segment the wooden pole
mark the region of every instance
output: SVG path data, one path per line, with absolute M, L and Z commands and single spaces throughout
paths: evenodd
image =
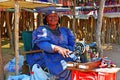
M 14 36 L 15 40 L 15 51 L 16 65 L 16 75 L 19 74 L 19 5 L 17 1 L 15 3 L 15 36 L 14 34 L 15 38 Z
M 93 19 L 95 18 L 91 17 L 90 20 L 91 18 L 90 27 L 90 31 L 91 29 L 90 35 L 91 33 L 90 38 L 91 39 L 90 42 L 94 41 L 93 40 L 93 35 L 91 34 L 94 34 L 93 30 L 94 32 L 93 28 L 94 30 L 93 26 L 94 20 Z
M 1 11 L 0 14 L 0 80 L 4 80 L 4 74 L 3 61 L 2 52 L 1 45 L 2 47 L 1 42 L 1 27 L 2 29 L 1 20 L 2 20 L 1 17 Z
M 105 22 L 106 18 L 105 16 L 103 19 L 102 31 L 101 29 L 102 33 L 101 31 L 101 41 L 102 39 L 101 44 L 105 44 L 105 36 L 106 24 L 106 20 Z
M 114 31 L 113 43 L 117 43 L 117 37 L 116 39 L 117 35 L 117 30 L 116 32 L 117 29 L 116 24 L 117 18 L 112 19 L 114 20 L 113 23 L 113 33 Z
M 10 12 L 6 12 L 6 18 L 7 28 L 10 40 L 10 47 L 13 51 L 14 47 L 12 35 L 12 32 L 10 22 L 10 17 L 9 19 L 10 15 Z
M 101 29 L 102 25 L 103 13 L 105 2 L 105 0 L 101 0 L 100 3 L 99 9 L 97 22 L 96 31 L 96 36 L 95 36 L 98 49 L 98 50 L 100 53 L 101 58 L 103 55 L 103 51 L 101 43 L 101 37 L 100 39 L 101 35 Z
M 76 4 L 76 0 L 74 0 L 73 11 L 73 25 L 72 26 L 74 35 L 75 33 L 75 28 L 76 16 L 75 18 L 76 14 L 76 9 L 75 11 Z
M 26 11 L 24 11 L 22 12 L 22 16 L 23 22 L 22 20 L 23 24 L 22 27 L 23 25 L 23 30 L 26 30 Z
M 42 14 L 34 13 L 34 22 L 35 20 L 34 25 L 34 29 L 37 29 L 38 26 L 40 26 L 40 24 L 37 24 L 37 16 L 41 17 L 39 16 Z
M 42 26 L 43 24 L 43 16 L 41 12 L 40 12 L 39 16 L 41 17 L 38 18 L 41 18 L 37 20 L 40 20 L 40 24 L 37 26 Z
M 118 44 L 120 44 L 120 26 L 118 26 Z M 118 18 L 118 25 L 120 25 L 120 18 Z
M 105 33 L 106 37 L 105 38 L 105 43 L 106 43 L 110 42 L 109 37 L 109 32 L 110 34 L 109 29 L 110 31 L 109 27 L 110 29 L 109 23 L 110 25 L 110 20 L 107 16 L 106 19 L 106 25 L 107 23 L 106 28 L 107 31 Z

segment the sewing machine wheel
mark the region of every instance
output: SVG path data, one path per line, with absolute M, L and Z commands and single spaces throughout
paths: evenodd
M 85 51 L 85 46 L 83 42 L 77 42 L 75 46 L 75 51 L 78 51 L 80 53 L 78 54 L 83 54 Z

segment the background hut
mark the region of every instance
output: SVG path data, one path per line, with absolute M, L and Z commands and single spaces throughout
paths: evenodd
M 53 6 L 57 6 L 56 4 L 48 3 L 44 3 L 37 1 L 29 1 L 31 0 L 27 1 L 29 0 L 25 1 L 19 0 L 20 1 L 14 0 L 5 0 L 7 1 L 3 0 L 5 1 L 0 1 L 0 19 L 1 17 L 0 21 L 1 20 L 0 24 L 1 30 L 3 30 L 5 31 L 1 33 L 4 34 L 7 32 L 8 35 L 9 33 L 8 37 L 9 36 L 10 41 L 14 41 L 11 39 L 15 39 L 14 40 L 15 45 L 13 46 L 15 46 L 15 50 L 13 51 L 15 51 L 16 63 L 16 74 L 20 73 L 19 72 L 19 43 L 18 45 L 19 41 L 19 31 L 20 33 L 19 29 L 19 25 L 21 24 L 19 24 L 20 14 L 20 10 L 22 10 L 24 8 L 28 8 L 33 9 L 37 7 L 44 7 Z M 0 72 L 1 70 L 0 79 L 3 80 L 4 80 L 4 74 L 2 62 L 2 56 L 1 49 L 0 50 L 0 67 L 1 65 Z M 8 8 L 12 8 L 15 13 L 14 12 L 12 13 L 8 13 L 7 9 L 8 10 L 12 11 Z M 14 38 L 12 36 L 12 32 L 14 32 Z M 33 20 L 34 19 L 30 19 L 31 23 Z M 33 14 L 28 15 L 31 17 L 32 15 Z M 0 43 L 0 48 L 1 48 L 1 44 Z M 13 13 L 14 15 L 14 16 L 12 15 Z M 5 26 L 4 27 L 4 28 L 1 27 Z M 12 23 L 13 20 L 13 25 Z M 6 26 L 6 31 L 5 29 Z M 28 17 L 27 19 L 29 19 Z M 1 34 L 0 36 L 1 38 Z

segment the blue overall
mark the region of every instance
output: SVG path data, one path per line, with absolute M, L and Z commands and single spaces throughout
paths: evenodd
M 62 61 L 68 62 L 69 61 L 75 61 L 72 58 L 68 57 L 69 58 L 65 58 L 59 53 L 55 53 L 52 47 L 52 45 L 56 45 L 72 50 L 70 51 L 74 51 L 75 39 L 75 37 L 71 30 L 65 27 L 61 27 L 60 26 L 59 31 L 56 32 L 54 33 L 54 30 L 53 32 L 49 29 L 48 25 L 47 27 L 45 26 L 42 26 L 38 27 L 38 29 L 34 30 L 32 37 L 33 35 L 33 41 L 32 39 L 33 43 L 34 49 L 41 49 L 45 51 L 42 53 L 36 53 L 27 55 L 27 60 L 28 64 L 32 66 L 32 65 L 36 63 L 42 66 L 46 66 L 49 69 L 50 73 L 57 76 L 60 75 L 59 77 L 61 77 L 57 80 L 71 80 L 71 77 L 69 77 L 67 75 L 71 76 L 70 75 L 70 71 L 65 69 L 64 68 L 61 62 Z M 55 35 L 55 34 L 56 33 L 57 34 L 58 32 L 61 34 L 59 35 Z M 66 77 L 68 78 L 65 78 Z

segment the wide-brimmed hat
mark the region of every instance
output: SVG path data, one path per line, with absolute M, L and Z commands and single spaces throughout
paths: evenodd
M 40 7 L 36 8 L 36 12 L 41 12 L 47 15 L 52 13 L 56 13 L 69 11 L 71 10 L 69 8 L 57 7 L 49 6 L 51 7 L 46 7 L 38 8 Z
M 42 8 L 37 8 L 37 11 L 40 12 L 44 13 L 46 15 L 53 13 L 57 13 L 58 12 L 55 7 L 46 7 Z

